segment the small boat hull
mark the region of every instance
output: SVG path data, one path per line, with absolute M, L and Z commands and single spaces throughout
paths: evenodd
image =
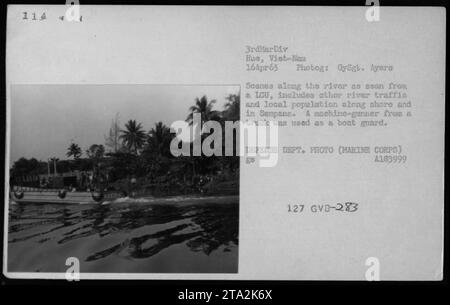
M 78 192 L 52 191 L 44 190 L 42 191 L 10 191 L 10 199 L 11 199 L 18 203 L 44 203 L 67 204 L 97 204 L 102 203 L 106 201 L 112 201 L 123 196 L 119 192 L 106 192 L 102 194 L 94 192 Z

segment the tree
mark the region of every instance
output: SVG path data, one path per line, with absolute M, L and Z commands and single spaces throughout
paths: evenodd
M 240 118 L 240 95 L 235 94 L 231 94 L 226 97 L 227 98 L 225 99 L 229 101 L 225 104 L 225 109 L 222 114 L 224 120 L 233 121 L 238 121 Z
M 220 113 L 217 111 L 212 110 L 212 108 L 216 100 L 214 100 L 208 101 L 207 97 L 203 95 L 200 99 L 196 97 L 195 104 L 189 108 L 190 113 L 189 114 L 186 120 L 191 126 L 193 123 L 193 113 L 200 113 L 202 122 L 205 122 L 211 120 L 219 120 L 220 118 Z
M 165 125 L 161 122 L 158 122 L 149 132 L 146 144 L 141 155 L 144 162 L 143 163 L 148 173 L 148 177 L 158 176 L 167 174 L 170 164 L 172 157 L 173 157 L 170 150 L 170 144 L 174 136 L 174 134 L 170 132 L 170 128 Z
M 145 175 L 145 168 L 142 166 L 141 157 L 136 155 L 132 153 L 121 151 L 116 152 L 118 153 L 110 153 L 106 154 L 111 157 L 108 165 L 108 171 L 111 182 L 122 179 L 127 178 L 131 175 L 141 176 Z
M 36 173 L 36 174 L 45 173 L 45 169 L 46 169 L 45 163 L 41 162 L 34 158 L 28 159 L 27 159 L 23 157 L 16 161 L 15 161 L 12 167 L 11 172 L 16 176 L 21 176 L 28 175 Z
M 125 130 L 121 130 L 120 138 L 128 149 L 133 152 L 137 155 L 139 151 L 143 146 L 147 137 L 142 127 L 141 123 L 138 123 L 134 120 L 129 120 L 125 125 Z
M 75 160 L 79 159 L 81 157 L 82 153 L 81 149 L 78 144 L 72 143 L 71 144 L 68 148 L 67 157 L 69 157 L 73 156 Z
M 217 100 L 213 100 L 209 101 L 205 95 L 200 98 L 196 98 L 194 105 L 189 108 L 190 112 L 186 120 L 191 126 L 194 122 L 193 121 L 193 114 L 197 113 L 201 114 L 201 119 L 202 123 L 212 120 L 217 121 L 221 120 L 220 112 L 216 111 L 212 109 Z M 189 161 L 192 165 L 192 180 L 197 173 L 198 172 L 202 172 L 206 168 L 213 158 L 204 158 L 203 154 L 202 154 L 199 161 L 197 157 L 190 156 Z M 206 133 L 202 133 L 202 142 L 207 135 Z M 200 130 L 203 126 L 199 126 Z
M 117 113 L 115 117 L 112 121 L 108 136 L 104 135 L 105 141 L 105 145 L 109 148 L 110 152 L 117 153 L 121 145 L 120 140 L 120 127 L 119 114 Z
M 105 149 L 103 145 L 96 144 L 92 144 L 88 150 L 86 150 L 86 152 L 87 156 L 91 159 L 97 160 L 102 159 L 105 153 Z
M 151 151 L 163 156 L 167 157 L 171 157 L 170 150 L 170 143 L 174 136 L 174 134 L 170 132 L 170 128 L 165 125 L 161 122 L 159 122 L 149 131 L 146 149 L 147 151 Z

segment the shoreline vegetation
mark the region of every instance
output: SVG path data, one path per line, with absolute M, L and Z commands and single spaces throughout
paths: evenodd
M 46 161 L 41 161 L 34 158 L 28 159 L 23 157 L 16 161 L 10 169 L 10 187 L 20 186 L 47 189 L 66 189 L 70 191 L 120 191 L 124 196 L 135 197 L 143 197 L 147 196 L 162 197 L 183 195 L 230 196 L 239 194 L 239 157 L 237 151 L 231 156 L 195 156 L 173 156 L 170 150 L 170 143 L 176 134 L 170 132 L 170 128 L 162 122 L 158 122 L 148 131 L 144 130 L 141 123 L 131 119 L 121 126 L 118 113 L 112 120 L 110 128 L 102 143 L 91 144 L 84 152 L 78 144 L 73 142 L 67 148 L 67 159 L 61 160 L 52 156 Z M 196 99 L 194 105 L 190 107 L 185 121 L 193 125 L 193 113 L 201 114 L 202 122 L 213 120 L 218 122 L 223 126 L 225 121 L 238 121 L 240 114 L 240 94 L 231 94 L 226 97 L 227 102 L 222 110 L 213 110 L 216 100 L 210 100 L 205 96 Z M 202 133 L 202 142 L 210 133 Z M 222 144 L 223 153 L 226 146 Z

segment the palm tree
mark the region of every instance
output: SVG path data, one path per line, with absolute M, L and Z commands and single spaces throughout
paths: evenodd
M 147 143 L 146 144 L 141 155 L 144 161 L 144 165 L 149 173 L 153 176 L 160 174 L 166 174 L 168 170 L 172 156 L 170 149 L 170 143 L 174 136 L 170 131 L 170 128 L 165 125 L 161 122 L 158 122 L 148 133 Z
M 170 143 L 174 135 L 170 132 L 170 128 L 165 125 L 161 122 L 155 123 L 155 127 L 150 130 L 148 136 L 148 141 L 147 148 L 152 151 L 156 152 L 161 155 L 168 156 L 170 152 Z
M 208 101 L 206 94 L 200 98 L 196 98 L 194 105 L 189 108 L 190 112 L 186 120 L 190 125 L 194 125 L 193 118 L 193 113 L 201 113 L 201 120 L 202 124 L 205 122 L 212 120 L 219 121 L 221 120 L 220 112 L 213 110 L 213 105 L 217 102 L 214 100 Z M 192 172 L 193 174 L 192 178 L 193 180 L 197 172 L 197 162 L 201 165 L 201 161 L 199 162 L 196 157 L 191 157 L 189 161 L 191 162 L 192 166 Z M 206 134 L 202 133 L 202 142 Z M 202 125 L 199 125 L 200 129 L 202 128 Z
M 125 125 L 126 130 L 121 130 L 122 135 L 121 133 L 120 137 L 123 141 L 127 148 L 132 151 L 137 155 L 138 151 L 142 148 L 144 144 L 146 139 L 146 135 L 142 127 L 141 123 L 137 124 L 135 120 L 129 120 Z
M 239 120 L 240 116 L 240 95 L 232 94 L 231 94 L 226 97 L 227 98 L 225 99 L 229 101 L 225 104 L 225 109 L 223 112 L 223 116 L 224 120 L 232 121 L 236 121 Z
M 68 148 L 67 157 L 69 157 L 73 156 L 75 160 L 79 159 L 81 157 L 82 153 L 82 151 L 78 144 L 72 143 L 71 144 Z
M 212 108 L 216 100 L 214 100 L 208 101 L 206 96 L 204 96 L 199 99 L 200 98 L 196 98 L 195 103 L 194 105 L 189 108 L 190 113 L 189 114 L 186 120 L 191 126 L 193 123 L 193 113 L 200 113 L 202 122 L 205 122 L 211 120 L 219 120 L 221 114 L 217 111 L 212 110 Z

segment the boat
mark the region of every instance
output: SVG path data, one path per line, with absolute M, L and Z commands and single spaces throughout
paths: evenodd
M 17 203 L 44 203 L 67 204 L 100 204 L 106 201 L 112 201 L 121 197 L 123 197 L 123 193 L 115 191 L 107 191 L 103 192 L 95 191 L 90 192 L 88 191 L 69 191 L 65 189 L 50 189 L 14 186 L 10 192 L 10 198 Z

